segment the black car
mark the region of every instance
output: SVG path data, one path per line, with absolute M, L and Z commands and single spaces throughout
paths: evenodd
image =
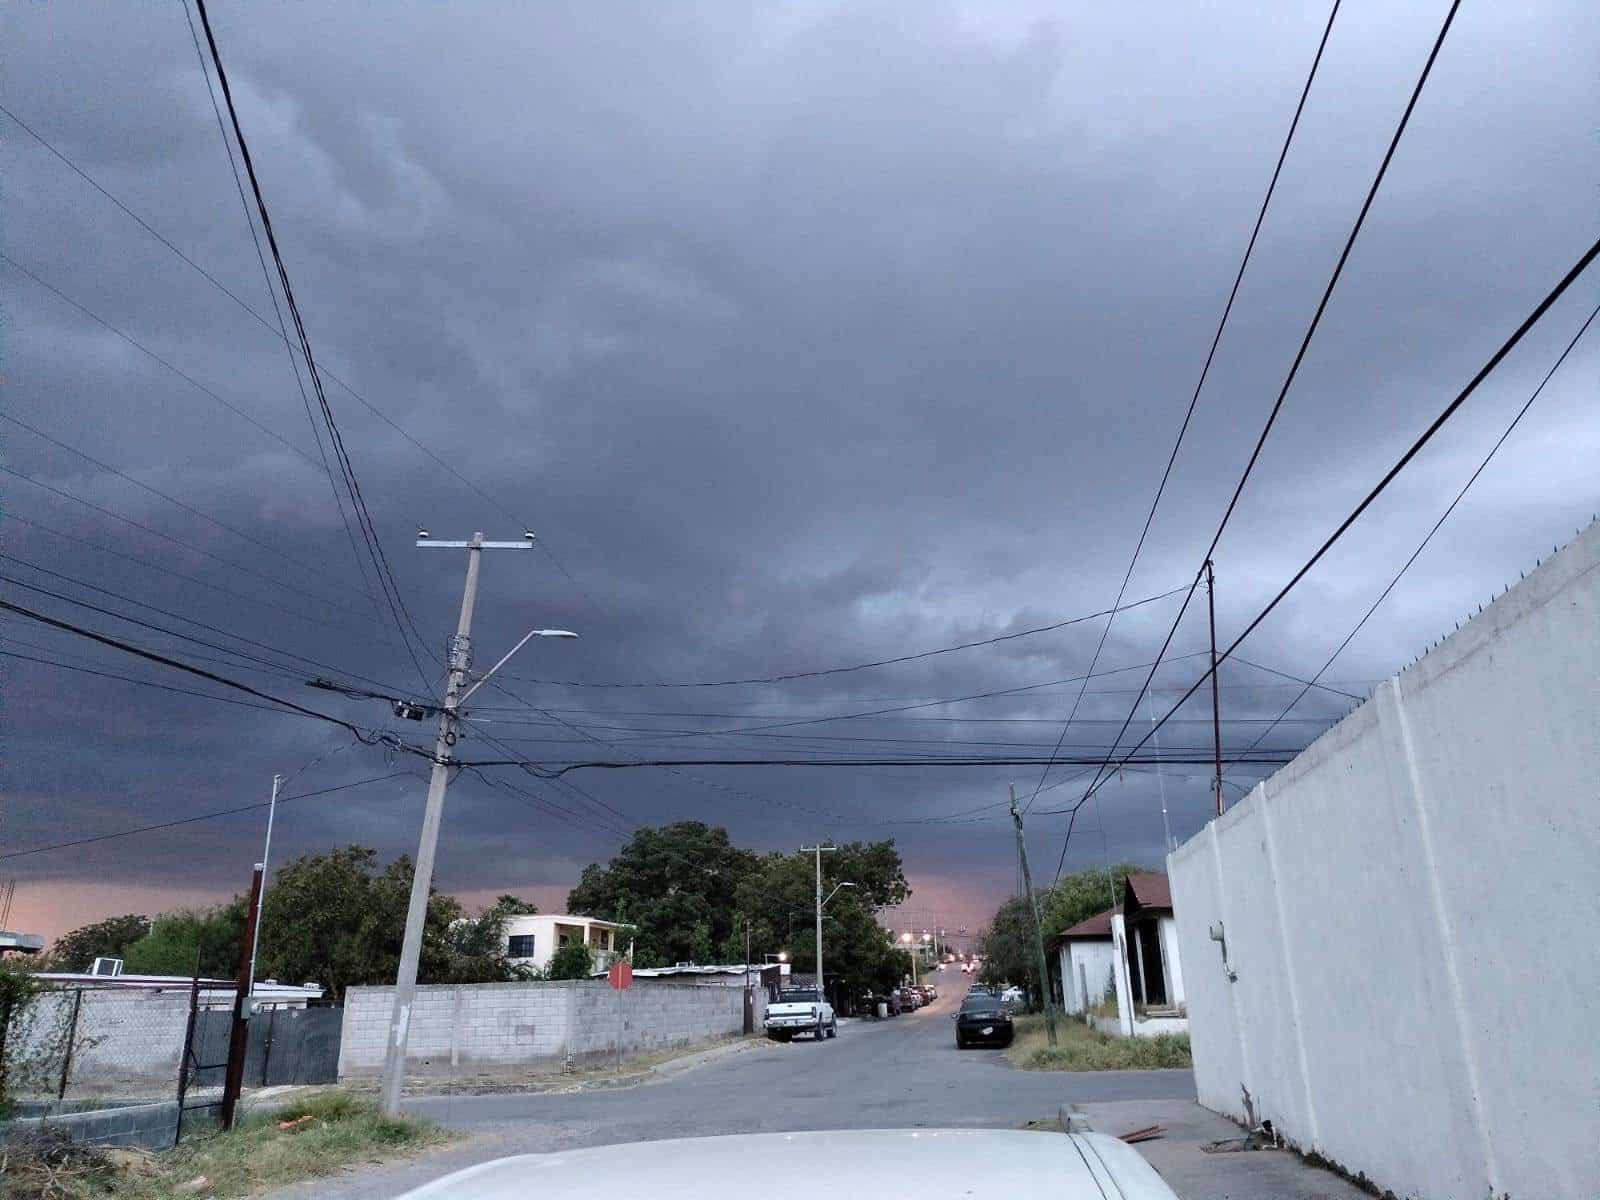
M 984 993 L 972 993 L 967 996 L 956 1016 L 956 1044 L 959 1049 L 982 1044 L 1008 1046 L 1013 1040 L 1013 1028 L 1011 1014 L 995 995 Z

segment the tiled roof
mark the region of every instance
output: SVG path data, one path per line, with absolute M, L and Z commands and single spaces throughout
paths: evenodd
M 1114 910 L 1108 910 L 1090 917 L 1056 935 L 1058 940 L 1075 939 L 1108 939 L 1112 936 L 1111 929 L 1111 920 Z
M 1139 906 L 1145 908 L 1173 908 L 1168 877 L 1164 874 L 1156 873 L 1130 873 L 1127 878 L 1127 884 Z

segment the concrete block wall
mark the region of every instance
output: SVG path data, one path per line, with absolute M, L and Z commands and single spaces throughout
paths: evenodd
M 1169 858 L 1188 1004 L 1197 1091 L 1204 1105 L 1242 1119 L 1244 1093 L 1288 1138 L 1409 1199 L 1592 1200 L 1600 1171 L 1600 1037 L 1600 823 L 1595 817 L 1600 766 L 1600 525 L 1594 525 L 1416 663 Z M 1221 923 L 1232 980 L 1209 927 Z
M 5 1126 L 4 1137 L 24 1137 L 28 1132 L 43 1127 L 62 1131 L 77 1141 L 103 1147 L 131 1147 L 154 1151 L 169 1149 L 175 1144 L 178 1115 L 178 1103 L 174 1100 L 123 1106 L 42 1118 L 22 1118 L 11 1121 Z
M 79 1005 L 69 1073 L 68 1097 L 101 1096 L 127 1097 L 168 1095 L 175 1089 L 187 1022 L 189 999 L 188 993 L 99 989 L 84 989 Z M 40 994 L 18 1020 L 8 1058 L 13 1067 L 22 1066 L 13 1089 L 19 1097 L 54 1093 L 59 1082 L 61 1055 L 70 1026 L 74 992 L 62 991 Z
M 742 1033 L 742 989 L 636 980 L 629 990 L 618 993 L 603 980 L 420 986 L 408 1028 L 408 1074 L 445 1076 L 541 1074 L 562 1070 L 569 1057 L 575 1065 L 612 1060 Z M 339 1065 L 340 1079 L 368 1078 L 381 1072 L 391 1016 L 393 988 L 365 987 L 347 990 Z

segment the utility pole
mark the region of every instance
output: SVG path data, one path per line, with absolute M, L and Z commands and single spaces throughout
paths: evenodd
M 1220 816 L 1224 810 L 1224 798 L 1222 776 L 1222 755 L 1220 733 L 1220 707 L 1217 665 L 1215 610 L 1215 586 L 1212 561 L 1208 558 L 1205 563 L 1207 583 L 1210 635 L 1210 677 L 1213 706 L 1213 718 L 1215 757 L 1214 796 L 1216 813 Z
M 820 844 L 812 847 L 801 847 L 801 852 L 815 854 L 815 892 L 816 906 L 815 915 L 816 965 L 819 1000 L 825 1001 L 826 997 L 823 967 L 822 910 L 824 900 L 822 890 L 822 853 L 837 851 L 837 846 Z
M 256 900 L 255 913 L 256 934 L 252 941 L 252 947 L 250 960 L 248 996 L 253 996 L 257 952 L 259 945 L 259 929 L 261 909 L 264 904 L 264 896 L 276 805 L 282 780 L 280 776 L 275 774 L 273 778 L 263 853 L 261 864 L 262 874 L 262 885 Z
M 221 1117 L 224 1130 L 233 1128 L 237 1102 L 242 1088 L 243 1075 L 248 1046 L 247 1010 L 251 985 L 249 977 L 254 957 L 256 930 L 264 868 L 264 864 L 256 863 L 253 870 L 251 890 L 236 980 L 236 990 L 230 1030 L 230 1039 L 221 1104 Z
M 1057 1045 L 1056 1015 L 1053 994 L 1051 989 L 1042 933 L 1042 925 L 1035 894 L 1032 885 L 1024 838 L 1022 817 L 1017 807 L 1016 788 L 1010 785 L 1010 810 L 1013 820 L 1025 892 L 1033 922 L 1035 944 L 1042 996 L 1045 1008 L 1048 1043 L 1053 1047 Z
M 421 548 L 462 549 L 469 551 L 466 578 L 456 633 L 449 644 L 448 679 L 445 698 L 441 707 L 429 789 L 412 884 L 397 977 L 380 1094 L 381 1111 L 387 1116 L 399 1116 L 411 1011 L 414 1003 L 418 969 L 452 749 L 457 741 L 457 706 L 509 658 L 509 654 L 469 688 L 466 684 L 471 664 L 470 633 L 474 614 L 482 550 L 532 550 L 533 533 L 525 533 L 522 541 L 486 542 L 479 531 L 468 541 L 432 541 L 426 530 L 420 530 L 415 543 Z M 533 636 L 577 636 L 563 630 L 534 630 L 511 653 Z

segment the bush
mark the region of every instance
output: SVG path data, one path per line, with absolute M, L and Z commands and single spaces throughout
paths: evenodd
M 591 976 L 593 964 L 593 956 L 588 947 L 580 943 L 569 943 L 559 947 L 553 956 L 548 969 L 548 978 L 553 980 L 586 979 Z

